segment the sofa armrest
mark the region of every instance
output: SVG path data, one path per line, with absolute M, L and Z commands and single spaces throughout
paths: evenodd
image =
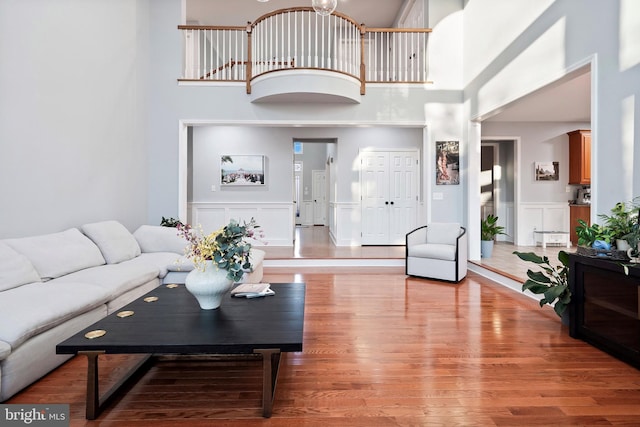
M 8 357 L 11 352 L 11 346 L 7 343 L 3 341 L 0 341 L 0 361 L 3 360 Z

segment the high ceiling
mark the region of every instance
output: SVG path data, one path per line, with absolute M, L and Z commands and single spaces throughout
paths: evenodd
M 510 122 L 521 121 L 590 121 L 591 97 L 590 79 L 592 74 L 583 72 L 529 95 L 506 106 L 498 112 L 483 119 L 490 121 L 506 121 Z M 266 2 L 260 2 L 256 0 L 185 0 L 187 23 L 197 25 L 244 25 L 248 22 L 252 22 L 264 14 L 280 9 L 301 6 L 311 6 L 311 0 L 270 0 Z M 392 27 L 405 0 L 338 0 L 337 10 L 370 27 Z
M 591 118 L 591 73 L 587 72 L 562 81 L 557 84 L 541 89 L 518 100 L 508 105 L 498 113 L 486 119 L 488 121 L 525 122 L 589 122 Z
M 187 23 L 202 25 L 224 25 L 241 26 L 254 21 L 262 15 L 279 9 L 304 6 L 311 6 L 311 0 L 270 0 L 266 2 L 260 2 L 256 0 L 186 0 L 186 11 Z M 347 15 L 359 22 L 371 27 L 391 27 L 405 0 L 338 0 L 337 11 Z

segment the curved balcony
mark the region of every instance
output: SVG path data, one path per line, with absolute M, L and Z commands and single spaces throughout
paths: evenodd
M 243 27 L 217 26 L 178 26 L 184 35 L 184 58 L 182 82 L 244 82 L 252 102 L 281 101 L 286 100 L 308 102 L 360 102 L 360 97 L 366 93 L 366 85 L 376 83 L 427 83 L 428 63 L 426 54 L 429 29 L 369 28 L 347 16 L 337 12 L 325 17 L 317 15 L 310 6 L 278 10 L 264 15 Z

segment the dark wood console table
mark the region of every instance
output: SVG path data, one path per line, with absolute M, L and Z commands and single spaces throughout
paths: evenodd
M 581 339 L 640 369 L 640 266 L 630 268 L 627 276 L 620 262 L 578 255 L 569 254 L 569 284 L 573 299 L 569 306 L 570 322 L 570 336 Z

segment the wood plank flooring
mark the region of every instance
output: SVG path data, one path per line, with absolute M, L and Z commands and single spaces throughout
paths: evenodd
M 277 282 L 303 281 L 308 284 L 303 352 L 283 355 L 272 419 L 260 417 L 261 382 L 259 362 L 206 362 L 162 361 L 153 367 L 94 422 L 84 420 L 86 360 L 78 356 L 5 403 L 70 403 L 73 426 L 325 426 L 565 426 L 640 425 L 640 371 L 570 336 L 551 309 L 538 307 L 537 302 L 472 273 L 458 285 L 406 277 L 401 268 L 311 270 L 266 268 L 264 281 Z M 105 386 L 135 358 L 131 356 L 105 356 L 100 368 Z

